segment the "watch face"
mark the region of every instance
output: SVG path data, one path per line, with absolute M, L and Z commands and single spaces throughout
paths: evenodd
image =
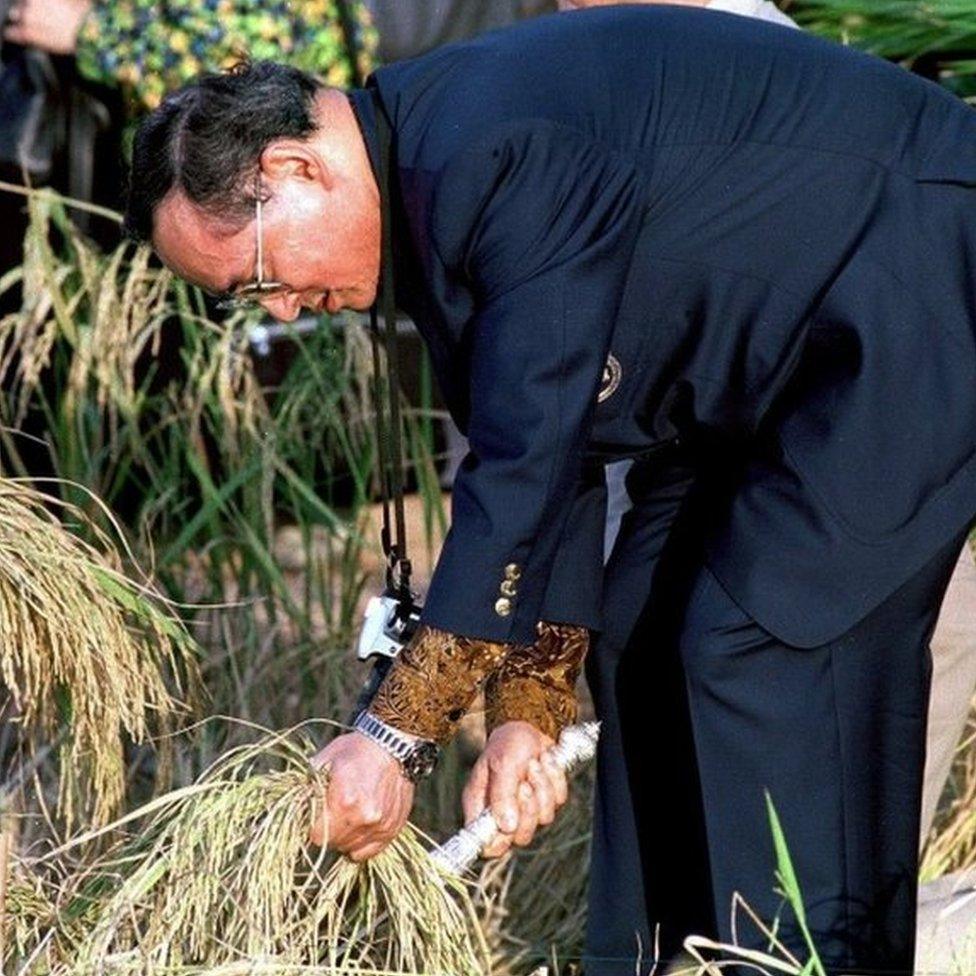
M 424 742 L 417 745 L 403 761 L 403 768 L 410 779 L 414 782 L 431 774 L 435 768 L 439 753 L 439 748 L 435 743 Z

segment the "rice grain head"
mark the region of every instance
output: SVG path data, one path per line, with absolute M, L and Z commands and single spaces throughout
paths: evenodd
M 200 689 L 194 645 L 181 624 L 152 601 L 148 588 L 131 582 L 119 569 L 120 561 L 109 541 L 79 510 L 14 479 L 0 479 L 0 676 L 7 698 L 6 708 L 15 712 L 26 740 L 61 741 L 59 810 L 68 826 L 80 819 L 102 825 L 117 812 L 125 794 L 125 739 L 144 744 L 152 735 L 170 732 Z M 83 525 L 97 546 L 68 531 L 63 520 Z
M 295 733 L 282 733 L 228 752 L 191 786 L 162 797 L 123 819 L 140 825 L 126 846 L 96 860 L 87 870 L 89 875 L 117 879 L 53 974 L 63 976 L 87 974 L 232 972 L 234 966 L 260 966 L 255 972 L 326 972 L 346 976 L 371 972 L 484 976 L 491 971 L 487 953 L 464 883 L 440 875 L 416 832 L 409 827 L 377 857 L 360 865 L 307 843 L 317 802 L 327 787 L 326 776 L 310 767 L 311 742 Z

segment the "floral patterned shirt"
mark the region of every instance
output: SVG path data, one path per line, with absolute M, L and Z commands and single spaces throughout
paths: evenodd
M 327 84 L 346 88 L 373 69 L 377 37 L 363 0 L 348 0 L 345 4 L 332 0 L 97 0 L 78 34 L 76 58 L 80 72 L 94 81 L 123 87 L 135 113 L 155 108 L 167 92 L 181 86 L 202 71 L 226 68 L 246 58 L 280 60 L 318 76 Z

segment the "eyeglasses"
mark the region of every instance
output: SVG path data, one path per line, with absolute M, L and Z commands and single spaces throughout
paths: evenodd
M 220 297 L 215 306 L 223 310 L 252 309 L 262 298 L 289 291 L 289 286 L 277 281 L 268 281 L 264 279 L 263 257 L 263 238 L 262 199 L 259 184 L 255 193 L 256 252 L 256 280 L 239 285 L 232 293 Z

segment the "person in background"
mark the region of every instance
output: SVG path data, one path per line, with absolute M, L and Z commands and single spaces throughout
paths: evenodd
M 555 12 L 557 0 L 436 0 L 367 0 L 379 37 L 379 58 L 385 64 L 420 55 L 444 44 L 472 37 L 487 30 L 502 27 L 533 16 Z
M 4 40 L 61 55 L 74 55 L 80 74 L 94 81 L 123 88 L 134 112 L 139 113 L 157 106 L 167 91 L 175 89 L 203 70 L 222 69 L 246 59 L 274 58 L 318 76 L 329 85 L 345 88 L 363 79 L 374 67 L 378 38 L 367 9 L 362 0 L 173 0 L 165 3 L 154 0 L 18 0 L 10 7 Z
M 964 546 L 960 554 L 931 641 L 933 669 L 930 695 L 920 833 L 920 847 L 926 840 L 970 710 L 976 679 L 976 554 L 971 546 Z M 597 818 L 612 821 L 615 829 L 603 831 L 597 824 L 596 842 L 615 845 L 615 853 L 594 851 L 594 863 L 613 862 L 639 856 L 632 797 L 624 785 L 627 781 L 621 751 L 613 755 L 622 761 L 615 782 L 618 788 L 597 803 Z M 698 7 L 747 16 L 795 29 L 799 26 L 770 0 L 635 0 L 639 2 Z M 609 561 L 621 524 L 632 504 L 627 488 L 627 477 L 634 467 L 631 460 L 607 465 L 608 507 L 605 555 Z M 603 918 L 608 906 L 618 908 L 631 917 L 640 913 L 640 893 L 626 890 L 613 875 L 598 873 L 590 891 L 591 902 L 600 906 L 599 917 Z M 604 712 L 612 708 L 616 722 L 617 660 L 607 662 L 601 667 L 592 659 L 587 672 Z M 683 504 L 690 482 L 682 483 L 664 500 L 659 517 L 666 518 Z M 564 11 L 611 5 L 620 0 L 559 0 L 559 8 Z M 600 942 L 601 933 L 591 932 L 591 941 Z

